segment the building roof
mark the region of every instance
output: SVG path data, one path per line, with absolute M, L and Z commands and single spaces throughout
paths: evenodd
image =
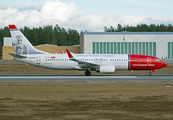
M 173 32 L 80 32 L 84 35 L 173 35 Z

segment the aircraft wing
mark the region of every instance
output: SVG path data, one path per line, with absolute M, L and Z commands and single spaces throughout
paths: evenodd
M 92 63 L 79 60 L 75 59 L 72 55 L 68 50 L 69 49 L 66 49 L 68 56 L 70 59 L 71 60 L 78 63 L 80 68 L 84 68 L 88 67 L 97 68 L 101 65 Z
M 25 56 L 12 53 L 7 53 L 9 54 L 16 58 L 28 58 Z

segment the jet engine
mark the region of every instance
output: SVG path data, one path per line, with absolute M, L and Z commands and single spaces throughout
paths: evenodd
M 115 66 L 113 65 L 102 65 L 104 66 L 100 66 L 100 67 L 97 71 L 97 72 L 102 73 L 115 73 Z

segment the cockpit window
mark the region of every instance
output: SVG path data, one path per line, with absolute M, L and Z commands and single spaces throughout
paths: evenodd
M 162 61 L 159 59 L 155 59 L 155 61 Z

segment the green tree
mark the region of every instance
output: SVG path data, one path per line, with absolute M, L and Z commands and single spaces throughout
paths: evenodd
M 117 30 L 115 31 L 119 32 L 122 32 L 123 31 L 123 27 L 119 24 L 117 26 Z M 114 32 L 114 31 L 113 30 L 113 32 Z
M 168 26 L 168 30 L 169 32 L 173 32 L 173 27 L 170 23 Z
M 4 37 L 10 37 L 10 35 L 11 37 L 10 32 L 8 27 L 4 27 L 3 34 Z
M 114 29 L 114 27 L 110 26 L 110 28 L 107 28 L 105 25 L 104 30 L 106 32 L 120 32 L 124 31 L 131 32 L 168 32 L 173 31 L 173 27 L 170 23 L 169 25 L 159 24 L 161 25 L 157 24 L 158 25 L 153 24 L 149 25 L 145 24 L 140 24 L 136 26 L 129 26 L 129 25 L 122 27 L 119 23 L 117 26 L 117 29 Z
M 47 28 L 48 27 L 44 27 L 44 38 L 43 43 L 46 44 L 50 44 L 50 39 L 49 32 Z
M 26 25 L 22 31 L 26 38 L 30 41 L 31 39 L 31 32 L 30 27 L 29 29 Z
M 37 45 L 45 43 L 44 42 L 44 32 L 42 28 L 43 27 L 36 28 L 38 29 L 38 33 L 39 43 L 38 41 Z
M 152 32 L 157 32 L 157 26 L 155 24 L 151 24 L 149 27 L 149 31 Z
M 39 44 L 39 39 L 37 29 L 33 28 L 31 36 L 32 36 L 31 39 L 32 39 L 32 43 L 34 46 L 38 44 Z

